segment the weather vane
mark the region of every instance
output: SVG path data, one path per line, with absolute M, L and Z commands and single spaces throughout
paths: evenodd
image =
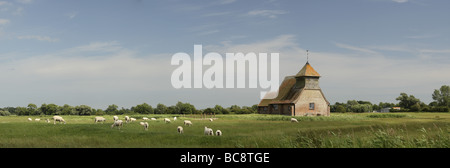
M 307 54 L 307 64 L 309 61 L 309 55 L 308 51 L 310 50 L 306 50 Z

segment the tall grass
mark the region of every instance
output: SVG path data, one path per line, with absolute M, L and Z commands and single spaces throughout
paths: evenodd
M 299 131 L 293 141 L 286 146 L 302 148 L 450 148 L 450 136 L 448 133 L 448 123 L 432 124 L 431 126 L 430 124 L 422 125 L 418 130 L 415 125 L 408 129 L 407 125 L 403 125 L 399 127 L 386 126 L 384 127 L 379 125 L 366 127 L 358 130 L 351 129 L 343 130 L 339 129 L 335 130 L 321 131 L 314 130 L 306 131 Z

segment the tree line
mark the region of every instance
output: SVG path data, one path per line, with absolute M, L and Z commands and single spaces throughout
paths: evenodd
M 225 108 L 219 105 L 217 105 L 204 109 L 198 109 L 193 105 L 189 103 L 178 102 L 170 107 L 160 103 L 155 107 L 145 103 L 134 106 L 130 108 L 120 108 L 114 104 L 110 105 L 105 109 L 96 109 L 86 105 L 72 106 L 66 104 L 62 106 L 54 104 L 43 104 L 39 107 L 36 105 L 31 103 L 26 107 L 10 107 L 0 108 L 0 116 L 15 115 L 111 115 L 134 114 L 216 114 L 248 114 L 257 113 L 257 105 L 250 106 L 241 106 L 235 105 Z M 349 100 L 345 103 L 336 102 L 334 105 L 330 105 L 330 112 L 353 112 L 360 113 L 365 112 L 380 111 L 386 108 L 391 108 L 389 112 L 449 112 L 450 100 L 450 86 L 444 85 L 439 89 L 435 89 L 432 95 L 434 101 L 428 104 L 423 103 L 419 99 L 405 93 L 400 93 L 400 96 L 396 98 L 398 103 L 381 102 L 377 104 L 373 104 L 369 101 L 355 100 Z M 391 107 L 400 107 L 399 111 Z
M 120 108 L 114 104 L 110 105 L 105 109 L 96 109 L 86 105 L 73 106 L 66 104 L 62 106 L 54 104 L 43 104 L 39 107 L 35 104 L 31 103 L 26 107 L 10 107 L 0 108 L 0 116 L 15 115 L 112 115 L 135 114 L 205 114 L 251 114 L 257 112 L 257 106 L 256 104 L 251 107 L 245 106 L 241 107 L 237 105 L 233 105 L 227 108 L 217 105 L 211 108 L 202 109 L 198 109 L 193 105 L 189 103 L 178 102 L 176 105 L 169 106 L 159 103 L 156 107 L 152 107 L 150 104 L 144 103 L 134 106 L 130 108 Z
M 400 96 L 395 99 L 400 102 L 396 103 L 381 102 L 378 104 L 373 104 L 369 101 L 365 101 L 349 100 L 345 103 L 336 102 L 335 104 L 330 106 L 330 111 L 333 112 L 357 112 L 355 113 L 365 112 L 380 111 L 386 108 L 390 108 L 389 112 L 449 112 L 450 104 L 450 86 L 446 85 L 442 85 L 439 89 L 435 89 L 432 95 L 432 99 L 435 100 L 428 104 L 426 104 L 419 99 L 412 95 L 408 95 L 407 93 L 400 93 Z M 400 109 L 391 109 L 394 107 L 400 107 Z

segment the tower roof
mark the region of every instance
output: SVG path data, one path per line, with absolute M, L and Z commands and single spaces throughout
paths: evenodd
M 308 76 L 316 77 L 320 77 L 320 74 L 312 68 L 312 66 L 307 62 L 304 66 L 295 76 L 295 77 Z

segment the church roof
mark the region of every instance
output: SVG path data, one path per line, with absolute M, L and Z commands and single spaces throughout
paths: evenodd
M 320 77 L 320 74 L 312 68 L 312 66 L 307 62 L 304 66 L 295 76 L 296 77 L 307 76 Z

